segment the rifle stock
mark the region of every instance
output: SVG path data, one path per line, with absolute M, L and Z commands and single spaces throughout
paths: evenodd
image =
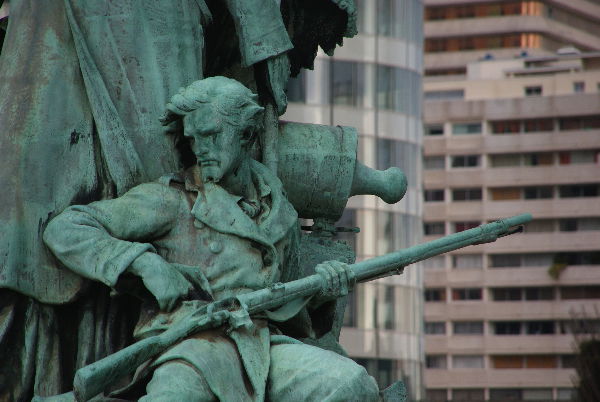
M 212 303 L 216 308 L 215 313 L 204 313 L 212 309 L 205 305 L 199 313 L 177 322 L 164 332 L 135 343 L 113 354 L 78 370 L 74 380 L 74 393 L 78 401 L 85 401 L 104 391 L 107 386 L 123 376 L 131 372 L 143 363 L 159 354 L 186 337 L 193 333 L 221 325 L 228 318 L 227 313 L 232 311 L 234 305 L 217 301 Z M 415 246 L 356 263 L 351 265 L 357 280 L 363 282 L 394 274 L 400 274 L 405 266 L 441 254 L 471 245 L 492 242 L 498 238 L 515 233 L 511 228 L 531 221 L 531 214 L 524 214 L 497 221 Z M 292 300 L 304 297 L 309 297 L 319 292 L 322 286 L 322 279 L 317 273 L 303 278 L 283 284 L 277 283 L 267 288 L 237 296 L 237 305 L 251 315 L 280 307 Z

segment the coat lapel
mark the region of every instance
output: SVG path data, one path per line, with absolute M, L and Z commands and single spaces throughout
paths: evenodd
M 281 182 L 265 166 L 253 160 L 251 166 L 253 175 L 271 189 L 272 204 L 270 213 L 262 223 L 258 225 L 242 211 L 238 204 L 240 198 L 232 195 L 216 184 L 210 183 L 204 184 L 203 190 L 198 192 L 198 196 L 191 211 L 195 218 L 217 231 L 250 239 L 268 247 L 272 247 L 284 237 L 297 220 L 297 213 L 282 193 Z
M 219 186 L 211 183 L 204 184 L 204 191 L 198 193 L 198 197 L 192 209 L 192 213 L 196 218 L 216 231 L 250 239 L 266 246 L 272 246 L 272 244 L 260 228 L 242 210 L 237 203 L 239 198 L 232 195 Z

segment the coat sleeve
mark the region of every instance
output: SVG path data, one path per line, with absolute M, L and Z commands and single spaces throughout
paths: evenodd
M 176 222 L 181 199 L 177 191 L 167 186 L 155 183 L 137 186 L 119 198 L 94 202 L 88 205 L 76 205 L 70 207 L 49 222 L 43 236 L 44 242 L 59 260 L 69 269 L 89 279 L 99 281 L 111 287 L 115 286 L 120 274 L 124 272 L 136 258 L 146 252 L 156 252 L 150 242 L 168 233 Z
M 234 22 L 239 41 L 242 66 L 247 67 L 290 50 L 293 46 L 290 40 L 279 8 L 275 0 L 227 0 L 226 3 Z

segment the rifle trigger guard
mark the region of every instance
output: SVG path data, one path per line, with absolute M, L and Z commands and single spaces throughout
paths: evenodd
M 229 326 L 229 330 L 234 330 L 242 327 L 248 330 L 250 330 L 255 326 L 251 319 L 248 312 L 247 307 L 244 303 L 237 299 L 239 305 L 234 311 L 230 311 L 228 319 Z

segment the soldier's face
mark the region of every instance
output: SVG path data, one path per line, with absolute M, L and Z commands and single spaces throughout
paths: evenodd
M 184 135 L 190 139 L 192 149 L 197 158 L 197 162 L 200 167 L 203 182 L 218 182 L 236 171 L 245 155 L 242 142 L 242 136 L 239 128 L 232 125 L 225 120 L 217 113 L 213 111 L 211 105 L 203 105 L 202 107 L 184 117 Z

